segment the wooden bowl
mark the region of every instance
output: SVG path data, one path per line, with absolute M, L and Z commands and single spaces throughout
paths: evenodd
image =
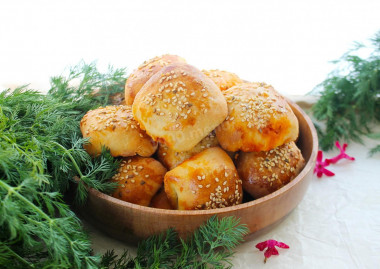
M 113 237 L 127 242 L 134 243 L 151 235 L 159 233 L 170 227 L 174 227 L 182 238 L 187 235 L 198 227 L 213 215 L 220 217 L 233 216 L 240 218 L 241 222 L 247 225 L 249 229 L 249 235 L 274 224 L 280 221 L 290 213 L 299 203 L 302 199 L 311 180 L 315 163 L 318 147 L 318 141 L 315 129 L 310 119 L 302 110 L 299 106 L 289 101 L 292 108 L 299 121 L 300 131 L 299 139 L 297 144 L 301 151 L 306 162 L 305 166 L 298 176 L 289 183 L 280 189 L 262 198 L 231 207 L 216 209 L 183 211 L 159 209 L 142 206 L 123 201 L 102 193 L 90 188 L 88 199 L 86 206 L 82 208 L 80 214 L 98 228 Z

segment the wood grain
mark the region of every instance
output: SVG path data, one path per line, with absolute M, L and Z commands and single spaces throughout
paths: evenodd
M 241 223 L 248 225 L 249 233 L 245 239 L 252 239 L 254 233 L 265 228 L 269 228 L 279 222 L 285 217 L 297 206 L 304 196 L 307 189 L 312 178 L 318 147 L 318 141 L 316 131 L 310 119 L 300 107 L 292 102 L 288 101 L 297 117 L 300 125 L 300 134 L 297 144 L 301 151 L 306 161 L 306 165 L 297 177 L 288 184 L 275 192 L 256 200 L 248 202 L 235 206 L 225 208 L 197 211 L 183 211 L 159 209 L 141 206 L 122 201 L 92 189 L 89 190 L 89 196 L 86 206 L 81 209 L 80 214 L 88 220 L 95 226 L 109 235 L 123 241 L 135 244 L 140 240 L 163 231 L 170 227 L 174 227 L 178 232 L 181 237 L 185 237 L 209 218 L 215 214 L 219 217 L 234 216 L 241 219 Z

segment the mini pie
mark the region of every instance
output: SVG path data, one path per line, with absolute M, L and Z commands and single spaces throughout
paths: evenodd
M 171 64 L 179 62 L 185 63 L 186 61 L 182 58 L 178 56 L 166 54 L 159 57 L 155 57 L 145 62 L 136 69 L 128 78 L 125 85 L 125 104 L 132 105 L 136 95 L 144 84 L 156 73 L 164 67 Z
M 264 83 L 243 83 L 235 86 L 223 92 L 228 104 L 228 115 L 224 122 L 216 128 L 216 135 L 221 147 L 228 151 L 234 152 L 240 150 L 245 152 L 262 151 L 267 151 L 283 144 L 297 139 L 299 131 L 298 121 L 295 115 L 285 99 L 270 86 Z
M 128 202 L 148 207 L 153 197 L 162 186 L 164 177 L 167 170 L 161 163 L 154 159 L 136 156 L 134 157 L 124 158 L 117 173 L 113 176 L 112 180 L 118 184 L 116 189 L 112 195 L 114 197 L 122 200 Z
M 172 210 L 173 208 L 171 205 L 169 200 L 165 192 L 164 188 L 161 188 L 152 199 L 150 205 L 150 207 L 164 209 L 168 209 Z
M 239 178 L 237 171 L 230 157 L 219 147 L 207 149 L 185 161 L 172 170 L 166 173 L 164 180 L 165 191 L 173 208 L 181 210 L 206 209 L 221 208 L 242 203 L 242 182 Z
M 222 91 L 226 90 L 238 84 L 244 83 L 243 82 L 236 74 L 229 72 L 221 70 L 213 69 L 215 70 L 202 70 L 202 72 L 212 80 L 220 89 Z
M 126 157 L 138 154 L 138 155 L 147 157 L 152 155 L 157 150 L 157 143 L 150 138 L 144 131 L 140 129 L 139 124 L 134 120 L 130 106 L 109 106 L 105 107 L 101 107 L 87 112 L 81 120 L 80 127 L 83 137 L 89 138 L 89 143 L 84 146 L 86 150 L 90 155 L 95 156 L 100 154 L 103 146 L 109 149 L 113 157 L 120 156 Z
M 255 199 L 262 197 L 275 191 L 284 186 L 297 176 L 304 166 L 305 165 L 305 161 L 300 151 L 294 142 L 290 142 L 269 151 L 253 152 L 240 152 L 236 165 L 239 175 L 243 182 L 243 189 Z
M 199 70 L 188 64 L 177 63 L 165 67 L 150 78 L 141 89 L 136 96 L 132 107 L 133 115 L 140 125 L 154 140 L 159 142 L 176 151 L 186 151 L 191 149 L 203 139 L 225 119 L 227 115 L 227 104 L 225 99 L 219 88 Z
M 157 156 L 163 165 L 170 170 L 174 168 L 180 164 L 194 155 L 208 148 L 214 147 L 219 145 L 214 132 L 212 132 L 199 142 L 196 146 L 191 149 L 187 151 L 176 152 L 165 145 L 160 143 L 159 144 L 157 152 Z

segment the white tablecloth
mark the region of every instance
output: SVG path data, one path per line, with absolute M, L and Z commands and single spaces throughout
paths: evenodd
M 356 161 L 343 160 L 327 168 L 335 173 L 335 176 L 318 178 L 314 177 L 304 198 L 295 210 L 285 219 L 274 227 L 251 237 L 251 240 L 238 246 L 233 261 L 234 268 L 316 268 L 380 268 L 380 153 L 370 158 L 368 155 L 369 149 L 380 142 L 364 138 L 364 144 L 350 143 L 347 149 L 348 154 L 355 157 Z M 136 252 L 136 248 L 109 237 L 96 229 L 87 222 L 85 226 L 89 229 L 95 253 L 102 253 L 108 249 L 114 249 L 119 253 L 124 249 L 128 249 L 133 256 Z M 279 249 L 280 255 L 269 258 L 266 264 L 263 263 L 264 254 L 254 247 L 258 243 L 269 239 L 273 239 L 289 244 L 290 249 Z M 307 97 L 291 97 L 303 106 L 307 106 L 313 98 Z M 338 149 L 324 153 L 324 157 L 332 157 L 338 154 Z

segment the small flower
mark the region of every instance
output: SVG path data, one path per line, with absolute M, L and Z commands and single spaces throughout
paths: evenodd
M 323 160 L 323 152 L 319 150 L 318 153 L 316 163 L 316 165 L 314 169 L 314 173 L 316 173 L 319 178 L 324 174 L 327 176 L 333 176 L 336 175 L 332 172 L 326 169 L 325 167 L 329 165 L 331 163 L 327 162 L 327 158 L 324 162 Z
M 266 248 L 268 249 L 264 252 L 265 260 L 264 258 L 264 263 L 266 263 L 267 258 L 271 257 L 273 255 L 279 255 L 278 250 L 277 252 L 276 246 L 282 248 L 289 248 L 289 246 L 284 243 L 274 240 L 270 239 L 270 240 L 265 241 L 257 244 L 256 247 L 257 248 L 261 251 L 262 251 Z
M 336 157 L 329 159 L 324 160 L 329 164 L 334 164 L 338 162 L 338 161 L 342 159 L 355 160 L 355 158 L 350 156 L 345 153 L 346 147 L 347 149 L 347 145 L 345 142 L 342 147 L 339 142 L 340 141 L 336 141 L 335 145 L 340 151 L 340 155 L 339 153 Z

